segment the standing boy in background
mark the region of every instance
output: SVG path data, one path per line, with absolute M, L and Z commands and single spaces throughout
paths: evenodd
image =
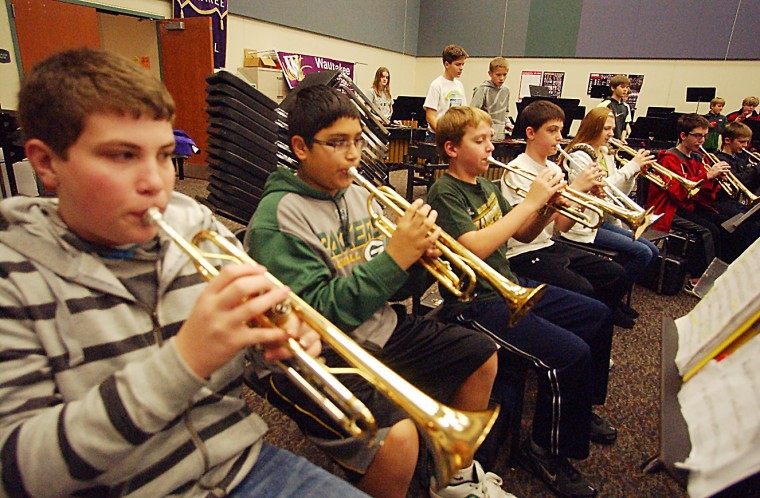
M 630 124 L 632 120 L 632 115 L 630 107 L 626 102 L 630 89 L 630 80 L 626 75 L 618 74 L 610 79 L 610 87 L 612 91 L 612 95 L 600 103 L 598 107 L 608 107 L 613 113 L 615 120 L 615 124 L 614 137 L 623 141 L 631 132 Z
M 485 111 L 490 115 L 493 122 L 494 136 L 494 140 L 503 140 L 507 131 L 511 132 L 512 126 L 507 123 L 509 115 L 510 90 L 504 83 L 506 79 L 509 69 L 507 60 L 502 57 L 497 57 L 490 62 L 488 74 L 490 78 L 474 89 L 472 101 L 471 105 Z
M 721 140 L 720 136 L 727 123 L 727 117 L 721 113 L 725 105 L 725 100 L 720 97 L 714 97 L 710 103 L 710 110 L 705 116 L 711 126 L 704 144 L 704 148 L 709 151 L 713 152 L 721 149 Z
M 450 107 L 463 105 L 467 105 L 464 87 L 460 80 L 468 54 L 460 45 L 452 44 L 445 47 L 442 53 L 442 60 L 445 72 L 431 82 L 423 105 L 428 126 L 425 142 L 435 142 L 435 134 L 437 119 L 441 117 Z

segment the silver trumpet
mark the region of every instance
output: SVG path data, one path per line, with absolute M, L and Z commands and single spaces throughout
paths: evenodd
M 286 362 L 276 362 L 276 366 L 303 390 L 352 436 L 368 440 L 372 445 L 377 428 L 374 417 L 367 407 L 335 378 L 333 374 L 358 374 L 406 412 L 419 428 L 433 453 L 435 481 L 444 487 L 466 461 L 470 460 L 491 429 L 499 412 L 499 407 L 479 412 L 458 411 L 438 402 L 419 390 L 375 358 L 292 291 L 285 301 L 262 316 L 256 318 L 252 326 L 278 327 L 292 312 L 318 333 L 323 341 L 329 345 L 352 366 L 345 368 L 331 368 L 308 355 L 294 338 L 289 338 L 287 345 L 294 357 Z M 187 254 L 203 278 L 209 280 L 219 273 L 210 260 L 225 260 L 240 264 L 258 265 L 247 253 L 216 232 L 201 231 L 189 242 L 164 221 L 159 209 L 151 208 L 144 215 L 143 223 L 158 227 Z M 210 242 L 222 252 L 204 252 L 199 246 L 205 242 Z M 267 271 L 266 278 L 277 287 L 285 286 Z
M 633 240 L 637 240 L 653 223 L 663 215 L 653 215 L 654 206 L 645 210 L 617 187 L 608 181 L 608 177 L 604 176 L 601 179 L 604 184 L 602 190 L 607 199 L 600 199 L 603 203 L 600 208 L 624 222 L 631 229 Z M 558 147 L 560 154 L 564 157 L 568 172 L 571 170 L 577 174 L 583 170 L 584 166 L 577 163 L 568 152 Z M 594 161 L 598 160 L 596 152 L 590 144 L 580 143 L 574 145 L 570 151 L 581 150 L 587 154 Z

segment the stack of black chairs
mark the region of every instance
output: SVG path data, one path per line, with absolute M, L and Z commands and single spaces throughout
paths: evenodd
M 207 77 L 207 91 L 208 135 L 207 160 L 211 171 L 208 188 L 207 204 L 218 214 L 244 225 L 248 223 L 262 196 L 264 184 L 269 174 L 279 165 L 294 167 L 297 163 L 290 155 L 288 147 L 280 135 L 282 116 L 275 102 L 238 77 L 228 72 L 221 71 Z
M 339 71 L 333 71 L 310 74 L 292 91 L 280 106 L 242 79 L 226 71 L 221 71 L 207 77 L 208 148 L 206 152 L 210 173 L 206 204 L 217 214 L 244 225 L 248 223 L 262 196 L 264 185 L 269 174 L 278 167 L 297 167 L 297 161 L 290 150 L 287 135 L 287 113 L 283 110 L 299 89 L 316 84 L 325 84 L 343 92 L 354 102 L 361 116 L 363 135 L 368 144 L 363 151 L 361 162 L 363 174 L 378 184 L 388 184 L 388 169 L 385 163 L 390 136 L 386 120 L 353 82 Z

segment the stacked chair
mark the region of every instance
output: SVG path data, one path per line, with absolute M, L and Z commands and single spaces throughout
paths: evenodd
M 332 71 L 310 74 L 292 91 L 280 106 L 242 79 L 226 71 L 221 71 L 207 77 L 208 148 L 206 152 L 211 173 L 209 178 L 208 195 L 205 202 L 215 213 L 246 226 L 261 199 L 266 178 L 277 167 L 296 167 L 298 163 L 290 150 L 287 135 L 287 113 L 283 110 L 300 89 L 317 84 L 325 84 L 343 92 L 354 102 L 361 115 L 363 135 L 368 144 L 362 152 L 361 167 L 363 174 L 378 184 L 388 184 L 388 169 L 385 163 L 387 157 L 390 134 L 386 127 L 388 122 L 351 80 L 338 71 Z

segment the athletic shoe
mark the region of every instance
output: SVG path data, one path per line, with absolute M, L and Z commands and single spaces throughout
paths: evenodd
M 531 442 L 527 439 L 521 450 L 519 462 L 525 469 L 540 479 L 555 493 L 562 497 L 569 498 L 591 498 L 597 496 L 597 491 L 585 478 L 581 473 L 571 465 L 567 458 L 551 455 L 548 451 L 542 450 L 540 454 L 532 448 Z
M 624 302 L 620 302 L 617 307 L 625 314 L 634 319 L 638 318 L 640 316 L 639 312 L 634 309 Z
M 432 498 L 516 498 L 514 495 L 507 492 L 501 487 L 502 483 L 502 479 L 497 475 L 489 472 L 485 473 L 478 461 L 474 461 L 473 475 L 471 480 L 460 477 L 454 478 L 448 486 L 436 491 L 435 489 L 436 485 L 435 478 L 431 478 L 431 482 L 429 491 Z
M 589 437 L 590 441 L 599 444 L 610 444 L 614 443 L 617 437 L 617 432 L 616 428 L 612 426 L 605 420 L 597 414 L 592 412 L 590 427 L 590 433 Z

